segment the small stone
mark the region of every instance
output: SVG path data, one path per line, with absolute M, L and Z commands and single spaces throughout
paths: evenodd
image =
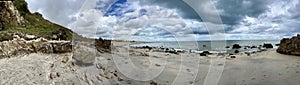
M 162 65 L 156 64 L 154 65 L 156 66 L 160 66 Z
M 234 53 L 239 53 L 239 50 L 235 50 Z
M 152 80 L 150 81 L 150 85 L 160 85 L 158 83 Z
M 100 69 L 105 70 L 105 68 L 99 63 L 97 63 L 96 66 L 99 70 Z
M 236 58 L 236 56 L 230 56 L 230 58 Z
M 189 69 L 185 69 L 189 72 L 191 72 L 191 70 Z
M 118 77 L 118 71 L 116 70 L 113 72 L 114 76 Z
M 56 78 L 57 76 L 57 74 L 53 72 L 51 74 L 50 72 L 49 78 L 52 79 Z
M 120 77 L 118 77 L 118 78 L 119 81 L 123 81 L 124 79 Z
M 64 56 L 62 59 L 63 64 L 64 63 L 67 63 L 69 59 L 67 56 Z
M 188 82 L 191 84 L 193 84 L 193 81 Z
M 54 64 L 50 64 L 52 65 L 49 67 L 53 68 L 54 66 Z
M 60 74 L 58 73 L 56 73 L 57 77 L 60 77 Z

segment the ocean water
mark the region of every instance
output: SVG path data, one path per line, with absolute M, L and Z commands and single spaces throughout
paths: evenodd
M 132 45 L 130 46 L 137 47 L 148 46 L 153 47 L 172 48 L 188 50 L 208 51 L 226 51 L 231 50 L 231 49 L 234 44 L 238 44 L 243 47 L 242 48 L 238 50 L 242 51 L 246 51 L 257 50 L 256 48 L 252 49 L 245 49 L 245 46 L 255 46 L 259 47 L 261 44 L 261 46 L 265 43 L 269 43 L 273 45 L 275 49 L 277 46 L 275 45 L 280 43 L 280 40 L 228 40 L 226 41 L 193 41 L 175 42 L 158 42 L 150 43 L 140 44 Z M 226 48 L 226 46 L 229 46 L 229 48 Z

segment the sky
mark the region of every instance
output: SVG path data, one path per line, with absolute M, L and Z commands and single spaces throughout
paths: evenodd
M 216 39 L 211 36 L 219 37 L 223 37 L 219 39 L 234 40 L 278 40 L 284 38 L 293 36 L 300 32 L 300 13 L 299 11 L 300 7 L 299 0 L 26 0 L 31 12 L 38 12 L 42 14 L 44 18 L 68 28 L 83 36 L 95 38 L 101 37 L 106 39 L 123 40 L 148 41 L 183 41 L 206 40 Z M 190 3 L 186 1 L 195 1 Z

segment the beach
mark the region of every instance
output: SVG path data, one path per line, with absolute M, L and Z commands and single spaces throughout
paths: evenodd
M 206 56 L 202 56 L 198 53 L 183 52 L 177 53 L 161 52 L 154 49 L 138 48 L 133 48 L 121 46 L 113 46 L 111 53 L 99 53 L 94 59 L 91 64 L 83 66 L 76 63 L 76 59 L 72 58 L 73 53 L 53 54 L 34 53 L 27 55 L 1 59 L 0 62 L 1 69 L 0 74 L 0 78 L 1 84 L 77 84 L 95 84 L 108 85 L 112 84 L 133 85 L 154 85 L 156 84 L 167 85 L 171 84 L 176 85 L 187 85 L 192 84 L 197 85 L 212 84 L 212 83 L 220 85 L 276 85 L 297 85 L 300 74 L 300 58 L 297 56 L 285 55 L 277 53 L 275 48 L 260 52 L 252 53 L 250 56 L 244 53 L 239 53 L 231 55 L 227 54 L 211 54 Z

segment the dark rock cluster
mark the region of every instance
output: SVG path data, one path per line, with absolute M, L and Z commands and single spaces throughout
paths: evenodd
M 278 53 L 293 55 L 300 55 L 300 35 L 296 35 L 298 36 L 295 36 L 291 38 L 285 38 L 280 41 L 280 44 L 277 50 Z
M 238 49 L 242 47 L 238 44 L 234 44 L 232 47 L 232 49 Z
M 95 39 L 95 45 L 96 49 L 100 52 L 110 52 L 111 50 L 111 41 L 109 40 L 105 40 L 101 38 L 97 39 Z

